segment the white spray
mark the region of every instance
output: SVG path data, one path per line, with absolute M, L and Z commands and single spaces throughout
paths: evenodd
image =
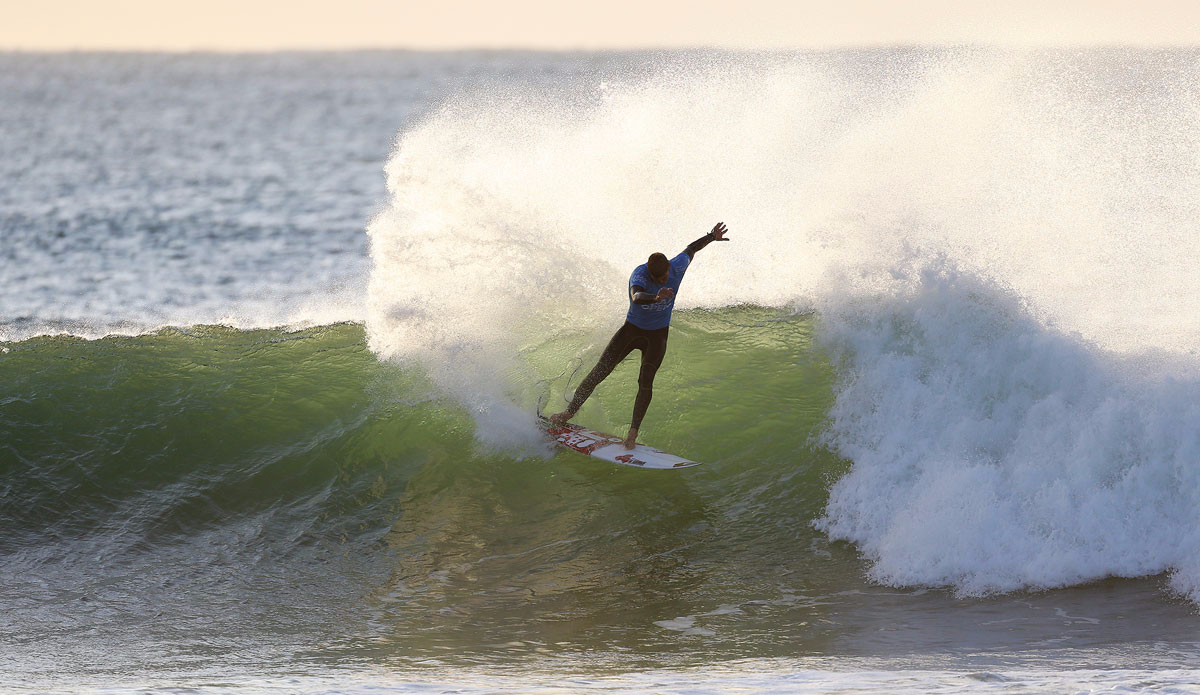
M 1200 385 L 1192 348 L 1200 338 L 1200 274 L 1192 268 L 1200 253 L 1200 66 L 1187 52 L 1095 51 L 1079 53 L 883 52 L 676 62 L 654 78 L 608 83 L 584 79 L 571 99 L 497 91 L 462 97 L 402 136 L 387 171 L 392 205 L 370 225 L 373 262 L 367 327 L 372 349 L 385 358 L 417 362 L 476 415 L 482 442 L 520 449 L 537 438 L 520 402 L 531 379 L 517 355 L 557 330 L 604 338 L 624 313 L 624 278 L 651 250 L 673 251 L 724 219 L 735 241 L 708 257 L 680 296 L 679 308 L 747 303 L 817 308 L 824 343 L 841 371 L 827 442 L 855 465 L 833 489 L 823 527 L 862 546 L 882 582 L 949 586 L 970 594 L 1066 584 L 1104 576 L 1172 572 L 1177 589 L 1200 600 L 1200 482 L 1197 478 Z

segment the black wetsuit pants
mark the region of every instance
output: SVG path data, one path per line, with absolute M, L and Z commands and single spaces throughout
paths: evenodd
M 638 429 L 652 399 L 652 386 L 657 371 L 666 353 L 669 326 L 660 329 L 648 330 L 637 327 L 627 321 L 612 338 L 594 367 L 581 383 L 568 407 L 568 412 L 575 414 L 598 384 L 606 378 L 617 365 L 636 349 L 642 351 L 642 358 L 638 381 L 639 386 L 635 402 L 631 427 Z

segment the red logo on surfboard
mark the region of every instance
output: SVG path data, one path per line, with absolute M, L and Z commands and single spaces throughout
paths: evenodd
M 644 466 L 647 462 L 636 458 L 631 454 L 623 454 L 625 455 L 616 456 L 614 460 L 630 465 Z
M 589 455 L 596 449 L 609 444 L 608 440 L 600 440 L 581 431 L 581 427 L 575 425 L 565 424 L 560 426 L 549 426 L 546 431 L 559 443 L 575 451 Z

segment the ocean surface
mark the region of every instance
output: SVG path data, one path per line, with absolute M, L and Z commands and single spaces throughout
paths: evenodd
M 803 53 L 590 53 L 0 54 L 0 693 L 927 693 L 1200 692 L 1200 49 L 903 48 Z M 706 464 L 664 473 L 618 467 L 550 447 L 533 413 L 563 403 L 624 318 L 626 277 L 652 251 L 676 253 L 723 220 L 732 241 L 703 249 L 687 272 L 641 440 Z M 627 426 L 638 374 L 635 355 L 599 387 L 576 421 L 620 434 Z

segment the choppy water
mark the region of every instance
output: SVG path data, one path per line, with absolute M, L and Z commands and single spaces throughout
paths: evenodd
M 992 52 L 902 50 L 789 55 L 603 54 L 0 55 L 0 239 L 0 687 L 15 691 L 117 691 L 794 692 L 1055 692 L 1109 687 L 1186 693 L 1199 682 L 1200 486 L 1194 303 L 1200 280 L 1190 266 L 1200 208 L 1199 54 L 1189 51 Z M 651 251 L 681 248 L 723 218 L 734 241 L 701 251 L 686 278 L 643 439 L 707 464 L 662 475 L 551 451 L 531 422 L 535 404 L 567 394 L 622 319 L 624 277 Z M 631 363 L 604 382 L 579 420 L 617 432 L 626 425 L 637 374 Z

